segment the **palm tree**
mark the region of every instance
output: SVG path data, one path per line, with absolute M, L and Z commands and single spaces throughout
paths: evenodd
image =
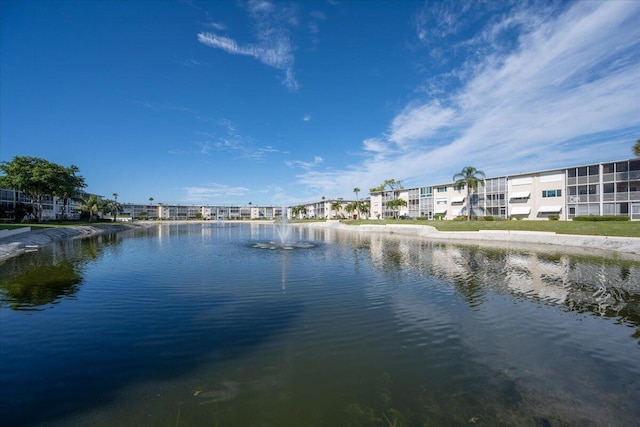
M 484 182 L 485 174 L 484 172 L 471 166 L 465 167 L 458 173 L 453 176 L 454 184 L 455 187 L 460 187 L 466 184 L 467 194 L 467 221 L 471 220 L 472 201 L 471 200 L 471 190 L 476 191 L 480 183 Z
M 361 190 L 357 187 L 356 186 L 353 190 L 356 196 L 356 210 L 359 204 L 359 200 L 358 195 Z M 357 219 L 359 219 L 359 210 L 357 214 Z
M 154 207 L 152 205 L 152 204 L 154 200 L 154 198 L 153 197 L 149 197 L 149 199 L 148 199 L 150 204 L 150 208 Z
M 349 218 L 351 218 L 351 214 L 356 210 L 356 206 L 357 206 L 356 202 L 354 202 L 346 205 L 344 209 L 349 215 Z
M 89 216 L 89 222 L 92 222 L 95 214 L 99 211 L 99 205 L 100 203 L 98 199 L 95 195 L 90 195 L 87 199 L 82 202 L 80 209 L 84 212 L 88 212 Z
M 638 139 L 635 144 L 633 148 L 633 152 L 636 157 L 640 157 L 640 139 Z
M 118 206 L 121 208 L 119 209 L 116 208 L 113 212 L 113 219 L 115 223 L 117 219 L 117 214 L 118 212 L 122 212 L 122 206 L 117 203 L 118 193 L 113 192 L 115 193 L 112 194 L 114 198 L 114 205 Z
M 335 213 L 334 215 L 337 220 L 337 215 L 338 211 L 341 207 L 341 203 L 338 201 L 332 201 L 330 207 L 331 205 L 331 210 L 335 211 Z
M 370 211 L 369 207 L 369 203 L 365 201 L 362 201 L 358 203 L 358 209 L 359 213 L 363 214 L 364 216 L 368 218 Z
M 123 211 L 122 205 L 115 200 L 111 200 L 105 199 L 107 200 L 101 200 L 101 203 L 99 203 L 99 209 L 105 214 L 112 214 L 114 223 L 116 221 L 118 213 Z

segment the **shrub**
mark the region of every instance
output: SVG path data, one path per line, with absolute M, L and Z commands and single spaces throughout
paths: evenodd
M 495 218 L 493 216 L 489 215 L 490 216 L 485 216 L 483 217 L 485 221 L 494 221 Z
M 466 221 L 467 217 L 463 215 L 459 215 L 454 218 L 454 221 Z
M 435 214 L 433 218 L 435 219 L 433 220 L 443 220 L 444 218 L 444 214 Z
M 575 216 L 572 221 L 629 221 L 631 217 L 625 216 L 608 215 L 598 216 L 591 215 L 587 216 Z
M 560 219 L 560 216 L 557 214 L 550 214 L 549 216 L 548 214 L 548 219 L 554 221 L 556 221 Z

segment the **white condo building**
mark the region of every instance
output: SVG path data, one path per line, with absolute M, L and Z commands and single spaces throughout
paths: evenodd
M 371 192 L 371 218 L 386 219 L 397 215 L 415 218 L 440 219 L 453 219 L 461 215 L 466 215 L 470 208 L 473 216 L 491 216 L 503 218 L 546 219 L 555 214 L 562 220 L 571 220 L 574 216 L 593 215 L 619 215 L 628 216 L 633 220 L 640 220 L 640 159 L 624 160 L 495 177 L 486 178 L 468 201 L 466 187 L 455 187 L 452 183 L 377 192 Z M 405 199 L 406 206 L 400 208 L 397 212 L 387 207 L 387 202 L 396 198 Z

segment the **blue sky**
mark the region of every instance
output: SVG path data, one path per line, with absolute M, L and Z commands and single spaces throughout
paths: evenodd
M 640 136 L 640 1 L 570 2 L 306 1 L 302 2 L 230 1 L 127 1 L 7 0 L 0 2 L 0 161 L 8 161 L 17 155 L 40 157 L 61 164 L 78 166 L 91 192 L 110 197 L 116 191 L 120 201 L 197 204 L 290 205 L 326 198 L 354 198 L 353 187 L 366 191 L 392 177 L 407 187 L 448 182 L 464 166 L 471 165 L 491 176 L 632 157 L 631 147 Z

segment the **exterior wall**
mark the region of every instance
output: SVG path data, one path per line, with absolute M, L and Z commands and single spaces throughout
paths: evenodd
M 529 219 L 548 219 L 550 215 L 559 215 L 560 219 L 566 219 L 566 200 L 565 198 L 566 176 L 563 170 L 556 170 L 542 173 L 522 174 L 508 178 L 508 210 L 510 218 Z
M 608 162 L 568 168 L 566 169 L 567 181 L 567 196 L 568 220 L 578 215 L 622 215 L 629 216 L 635 220 L 640 219 L 640 158 L 614 162 Z
M 78 208 L 80 204 L 68 198 L 66 208 L 63 200 L 53 196 L 43 196 L 41 203 L 42 211 L 42 219 L 46 221 L 64 219 L 78 219 L 79 215 Z M 0 221 L 16 221 L 16 215 L 20 215 L 20 212 L 30 208 L 31 202 L 29 198 L 19 191 L 8 189 L 0 189 Z M 18 222 L 23 218 L 17 218 Z
M 578 215 L 619 215 L 628 216 L 633 220 L 640 220 L 640 158 L 609 162 L 504 176 L 487 178 L 471 196 L 472 215 L 533 220 L 549 219 L 550 215 L 558 215 L 560 220 L 569 220 Z M 452 183 L 429 186 L 416 187 L 397 191 L 395 197 L 392 191 L 371 193 L 371 217 L 382 219 L 393 217 L 393 211 L 385 208 L 386 202 L 396 197 L 404 198 L 409 206 L 400 209 L 400 215 L 406 213 L 410 218 L 453 219 L 460 215 L 466 215 L 469 204 L 464 187 L 456 189 Z

